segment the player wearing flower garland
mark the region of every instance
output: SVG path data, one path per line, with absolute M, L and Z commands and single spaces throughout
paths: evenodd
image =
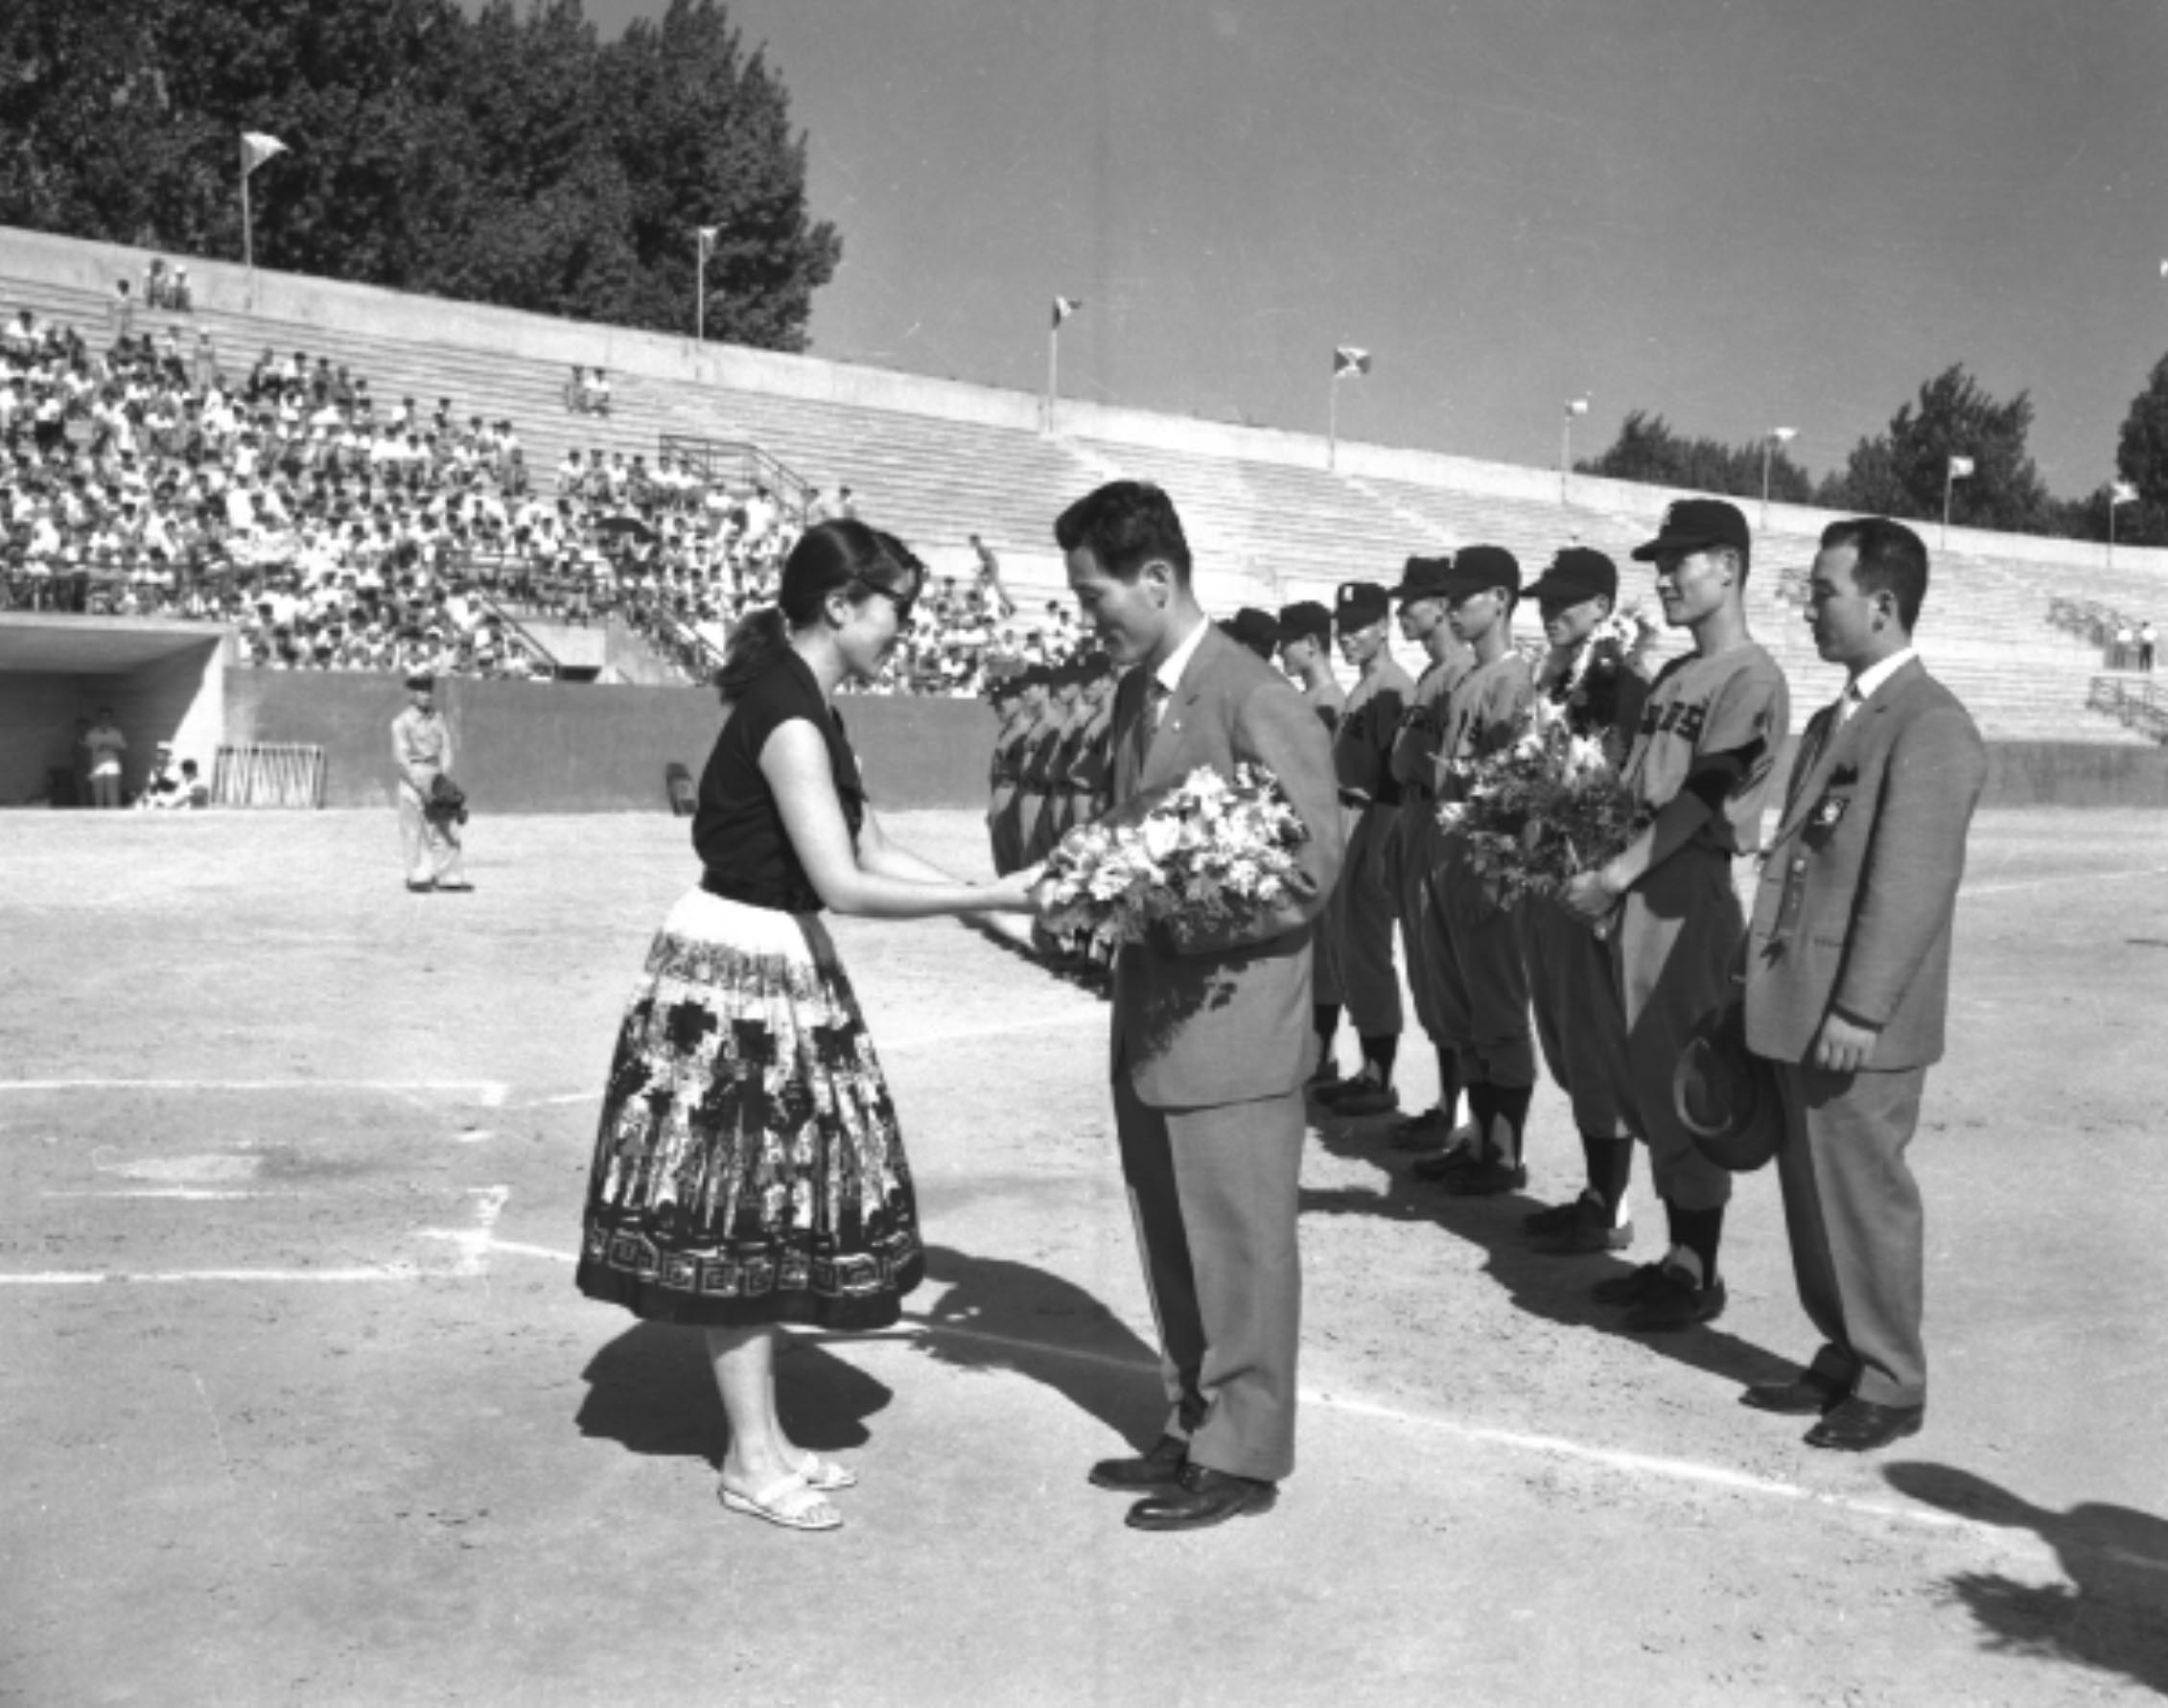
M 1476 1130 L 1468 1164 L 1441 1177 L 1449 1193 L 1490 1197 L 1527 1183 L 1521 1149 L 1536 1073 L 1528 987 L 1514 910 L 1472 866 L 1465 838 L 1450 828 L 1439 832 L 1441 862 L 1435 884 L 1435 916 L 1444 928 L 1437 992 L 1443 1041 L 1454 1054 Z M 1512 744 L 1525 731 L 1535 690 L 1527 663 L 1512 646 L 1512 615 L 1522 588 L 1519 563 L 1504 548 L 1475 544 L 1455 554 L 1442 580 L 1450 629 L 1473 655 L 1446 695 L 1436 757 L 1436 794 L 1445 801 L 1457 800 L 1465 764 Z
M 1628 1197 L 1634 1139 L 1613 1087 L 1624 1053 L 1625 1028 L 1606 945 L 1554 897 L 1530 897 L 1519 915 L 1537 1038 L 1552 1077 L 1569 1097 L 1584 1158 L 1588 1183 L 1574 1201 L 1534 1212 L 1524 1221 L 1538 1249 L 1561 1254 L 1624 1250 L 1633 1240 Z M 1637 637 L 1633 623 L 1614 617 L 1619 574 L 1611 558 L 1592 549 L 1562 549 L 1527 594 L 1539 608 L 1550 647 L 1536 673 L 1536 692 L 1578 738 L 1598 740 L 1612 764 L 1621 766 L 1631 746 L 1649 685 L 1636 667 Z
M 1384 586 L 1366 581 L 1340 585 L 1336 597 L 1335 625 L 1343 658 L 1361 673 L 1335 732 L 1333 754 L 1341 805 L 1358 814 L 1324 926 L 1336 940 L 1341 982 L 1338 990 L 1319 985 L 1315 993 L 1317 1029 L 1328 1050 L 1338 1009 L 1343 1002 L 1360 1040 L 1363 1061 L 1356 1076 L 1337 1083 L 1312 1082 L 1318 1101 L 1338 1113 L 1357 1116 L 1386 1113 L 1398 1106 L 1391 1080 L 1403 1018 L 1392 943 L 1396 912 L 1386 876 L 1384 852 L 1399 809 L 1399 789 L 1387 767 L 1388 754 L 1413 684 L 1387 649 L 1389 597 Z
M 1444 853 L 1435 812 L 1437 761 L 1450 690 L 1475 662 L 1448 621 L 1452 570 L 1450 558 L 1410 556 L 1394 594 L 1402 638 L 1424 648 L 1429 661 L 1415 684 L 1392 745 L 1387 767 L 1402 790 L 1403 807 L 1392 836 L 1387 862 L 1417 1021 L 1433 1043 L 1439 1074 L 1439 1093 L 1434 1107 L 1395 1123 L 1388 1139 L 1395 1149 L 1439 1152 L 1417 1162 L 1413 1171 L 1422 1178 L 1435 1179 L 1468 1159 L 1466 1150 L 1452 1148 L 1459 1099 L 1459 1071 L 1447 1037 L 1442 1002 L 1445 931 L 1437 911 L 1437 875 Z
M 1655 1190 L 1667 1206 L 1670 1245 L 1664 1258 L 1595 1288 L 1598 1301 L 1630 1305 L 1625 1326 L 1638 1332 L 1676 1329 L 1715 1319 L 1727 1302 L 1717 1259 L 1732 1177 L 1699 1152 L 1674 1110 L 1670 1081 L 1691 1027 L 1725 997 L 1745 921 L 1730 870 L 1733 857 L 1759 845 L 1760 814 L 1788 725 L 1788 691 L 1782 669 L 1749 633 L 1742 597 L 1750 559 L 1748 526 L 1737 507 L 1718 500 L 1680 500 L 1667 506 L 1658 537 L 1633 551 L 1636 561 L 1652 561 L 1667 623 L 1691 631 L 1695 650 L 1664 668 L 1651 688 L 1622 776 L 1655 820 L 1616 857 L 1569 880 L 1562 900 L 1592 926 L 1613 918 L 1608 945 L 1623 1010 L 1624 1041 L 1616 1082 L 1624 1122 L 1647 1143 Z

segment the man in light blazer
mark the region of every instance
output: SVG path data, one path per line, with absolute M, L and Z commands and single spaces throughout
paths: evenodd
M 1923 1245 L 1920 1191 L 1904 1158 L 1916 1125 L 1926 1068 L 1942 1058 L 1953 918 L 1970 819 L 1986 778 L 1986 751 L 1970 715 L 1921 665 L 1910 642 L 1927 583 L 1927 550 L 1913 530 L 1882 518 L 1837 522 L 1825 530 L 1808 587 L 1808 617 L 1821 656 L 1849 671 L 1846 692 L 1808 724 L 1760 883 L 1746 949 L 1745 1019 L 1748 1047 L 1774 1064 L 1785 1123 L 1778 1168 L 1801 1302 L 1826 1343 L 1796 1380 L 1746 1389 L 1743 1404 L 1786 1415 L 1823 1414 L 1805 1439 L 1813 1447 L 1867 1452 L 1917 1432 L 1924 1420 L 1926 1372 L 1923 1341 Z
M 1174 505 L 1155 486 L 1117 480 L 1078 501 L 1055 524 L 1072 591 L 1115 664 L 1127 667 L 1112 713 L 1113 814 L 1137 814 L 1201 765 L 1226 775 L 1244 761 L 1270 769 L 1306 828 L 1296 897 L 1266 915 L 1122 948 L 1114 966 L 1110 1067 L 1122 1164 L 1160 1337 L 1169 1416 L 1161 1439 L 1144 1455 L 1096 1464 L 1092 1483 L 1139 1497 L 1127 1521 L 1139 1530 L 1187 1530 L 1270 1509 L 1294 1462 L 1300 1289 L 1296 1236 L 1297 1190 L 1304 1121 L 1301 1087 L 1317 1055 L 1312 1010 L 1312 930 L 1342 864 L 1342 835 L 1329 740 L 1311 706 L 1268 665 L 1206 620 L 1191 590 L 1189 550 Z

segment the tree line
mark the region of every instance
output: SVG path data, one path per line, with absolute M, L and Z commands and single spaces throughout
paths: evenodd
M 834 225 L 807 214 L 804 133 L 791 130 L 785 88 L 713 0 L 681 0 L 605 44 L 576 0 L 487 0 L 470 14 L 453 0 L 10 0 L 0 8 L 0 222 L 175 252 L 241 259 L 239 134 L 258 130 L 289 145 L 251 176 L 258 265 L 577 318 L 688 334 L 696 324 L 696 227 L 719 228 L 707 270 L 709 335 L 762 348 L 804 350 L 813 291 L 832 276 L 842 249 Z
M 1842 467 L 1816 480 L 1779 445 L 1757 439 L 1737 445 L 1677 433 L 1661 414 L 1638 409 L 1628 412 L 1613 444 L 1598 456 L 1575 462 L 1578 472 L 1622 480 L 1750 498 L 1761 496 L 1765 452 L 1769 496 L 1774 500 L 1848 512 L 1940 521 L 1950 457 L 1970 458 L 1973 470 L 1948 486 L 1950 521 L 1983 529 L 2108 540 L 2110 505 L 2115 503 L 2114 539 L 2132 543 L 2168 543 L 2168 357 L 2161 359 L 2134 398 L 2119 432 L 2115 480 L 2075 499 L 2050 494 L 2026 445 L 2035 411 L 2027 392 L 1998 401 L 1959 363 L 1923 383 L 1878 433 L 1859 438 Z

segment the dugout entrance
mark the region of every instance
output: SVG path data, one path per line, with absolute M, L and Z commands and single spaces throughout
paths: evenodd
M 177 757 L 195 758 L 208 779 L 223 731 L 222 677 L 230 632 L 221 625 L 177 623 L 170 620 L 0 612 L 0 806 L 71 804 L 80 784 L 77 748 L 78 723 L 109 707 L 128 744 L 124 765 L 124 788 L 131 794 L 141 787 L 158 740 L 173 741 Z

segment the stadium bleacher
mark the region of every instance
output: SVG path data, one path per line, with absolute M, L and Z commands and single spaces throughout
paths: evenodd
M 303 349 L 367 374 L 379 399 L 452 400 L 455 413 L 514 420 L 537 488 L 544 491 L 568 450 L 652 456 L 664 437 L 753 443 L 823 491 L 850 484 L 859 513 L 926 549 L 957 552 L 971 532 L 1002 553 L 1010 590 L 1028 609 L 1065 594 L 1048 537 L 1052 517 L 1083 489 L 1116 475 L 1157 480 L 1177 497 L 1198 550 L 1201 591 L 1215 611 L 1313 596 L 1346 578 L 1390 579 L 1409 553 L 1486 539 L 1512 548 L 1533 573 L 1558 546 L 1578 542 L 1612 552 L 1635 586 L 1625 553 L 1648 534 L 1648 518 L 1586 502 L 1609 483 L 1578 480 L 1567 504 L 1373 473 L 1327 471 L 1319 444 L 1313 461 L 1229 453 L 1206 423 L 1183 448 L 1181 425 L 1158 418 L 1147 443 L 1125 438 L 1099 418 L 1079 436 L 1050 437 L 1014 424 L 876 404 L 613 369 L 613 411 L 603 418 L 566 408 L 567 364 L 479 341 L 466 345 L 245 313 L 204 290 L 187 325 L 209 328 L 229 372 L 265 349 Z M 2097 645 L 2049 621 L 2050 596 L 2098 597 L 2140 615 L 2168 600 L 2168 579 L 2151 567 L 2040 570 L 2022 538 L 2009 537 L 2007 552 L 1972 550 L 1935 550 L 1935 580 L 1920 640 L 1923 653 L 1967 700 L 1991 738 L 2139 744 L 2149 737 L 2086 706 L 2104 663 Z M 1807 512 L 1784 511 L 1790 522 L 1759 536 L 1749 609 L 1756 632 L 1791 676 L 1798 722 L 1835 691 L 1835 674 L 1815 656 L 1796 601 L 1783 596 L 1815 549 Z M 87 286 L 15 275 L 0 261 L 0 305 L 103 328 L 105 298 Z M 1666 636 L 1659 657 L 1681 645 Z

